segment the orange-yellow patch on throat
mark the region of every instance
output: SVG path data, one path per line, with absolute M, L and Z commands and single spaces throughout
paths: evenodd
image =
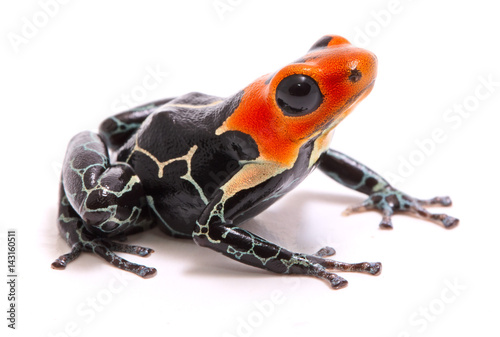
M 225 184 L 220 188 L 224 192 L 223 199 L 224 202 L 240 191 L 249 189 L 256 186 L 285 171 L 286 169 L 278 163 L 273 162 L 261 161 L 258 157 L 256 160 L 245 164 L 240 171 L 239 171 Z
M 332 138 L 334 133 L 333 127 L 331 127 L 323 132 L 314 142 L 314 146 L 309 159 L 309 167 L 311 167 L 318 161 L 320 157 L 324 152 L 328 150 Z

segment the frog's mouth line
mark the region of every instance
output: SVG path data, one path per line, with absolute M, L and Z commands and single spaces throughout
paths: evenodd
M 340 110 L 344 110 L 344 111 L 340 113 L 344 113 L 347 110 L 349 110 L 362 100 L 370 93 L 374 86 L 375 80 L 374 78 L 372 81 L 359 92 L 348 100 L 346 102 L 344 105 Z

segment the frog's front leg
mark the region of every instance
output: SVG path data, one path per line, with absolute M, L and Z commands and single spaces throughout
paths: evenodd
M 335 290 L 347 286 L 347 281 L 332 271 L 357 272 L 378 275 L 381 270 L 381 263 L 367 263 L 367 262 L 352 264 L 322 258 L 326 256 L 332 255 L 336 252 L 332 248 L 326 247 L 322 249 L 317 253 L 312 255 L 295 253 L 268 241 L 250 232 L 238 227 L 232 226 L 232 219 L 226 218 L 224 214 L 227 200 L 221 190 L 210 202 L 201 216 L 193 233 L 193 239 L 198 245 L 210 248 L 240 262 L 277 273 L 290 274 L 303 274 L 317 277 L 328 281 Z
M 149 228 L 151 224 L 149 212 L 141 182 L 131 167 L 125 164 L 110 165 L 108 155 L 107 148 L 101 137 L 97 134 L 89 132 L 84 132 L 75 136 L 70 142 L 63 166 L 60 196 L 59 230 L 70 246 L 71 252 L 61 256 L 51 265 L 55 269 L 64 269 L 68 263 L 77 258 L 82 251 L 94 252 L 110 263 L 121 269 L 129 271 L 143 277 L 150 277 L 155 275 L 156 269 L 132 263 L 116 255 L 114 251 L 129 253 L 141 256 L 147 256 L 153 253 L 152 249 L 115 242 L 110 239 L 118 240 L 123 239 L 128 235 Z
M 381 211 L 383 216 L 380 227 L 385 229 L 389 229 L 393 228 L 391 219 L 392 215 L 398 212 L 409 213 L 442 224 L 445 228 L 450 229 L 458 225 L 459 220 L 455 218 L 442 213 L 434 214 L 425 209 L 424 206 L 434 205 L 447 206 L 451 206 L 451 199 L 448 197 L 436 197 L 428 200 L 416 199 L 394 188 L 384 179 L 379 175 L 367 167 L 351 158 L 335 150 L 329 149 L 319 158 L 319 168 L 336 181 L 347 187 L 368 195 L 368 199 L 359 205 L 347 208 L 344 214 L 347 215 L 356 212 L 375 209 Z

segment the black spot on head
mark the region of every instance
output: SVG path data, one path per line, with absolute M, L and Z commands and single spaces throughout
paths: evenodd
M 309 50 L 310 51 L 317 49 L 321 49 L 327 47 L 330 42 L 332 39 L 332 37 L 330 36 L 324 36 L 321 38 L 315 43 L 313 45 Z
M 229 153 L 234 153 L 233 157 L 239 160 L 253 160 L 259 156 L 258 146 L 251 136 L 239 131 L 228 131 L 221 135 L 220 137 L 225 145 Z

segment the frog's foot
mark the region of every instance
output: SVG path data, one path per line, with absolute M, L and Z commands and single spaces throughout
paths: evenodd
M 114 251 L 127 253 L 145 257 L 151 255 L 154 251 L 153 249 L 144 247 L 119 243 L 104 239 L 95 239 L 84 243 L 80 242 L 73 245 L 71 252 L 61 256 L 52 263 L 52 268 L 61 270 L 66 268 L 67 264 L 76 259 L 80 255 L 82 251 L 88 251 L 93 252 L 100 256 L 113 265 L 123 270 L 131 272 L 143 278 L 150 278 L 156 275 L 156 269 L 154 268 L 141 265 L 130 262 L 120 257 L 114 253 Z
M 437 197 L 430 199 L 417 199 L 409 196 L 398 190 L 388 187 L 372 194 L 361 204 L 347 208 L 342 215 L 349 215 L 353 213 L 371 210 L 378 210 L 382 212 L 382 219 L 379 226 L 383 229 L 393 229 L 391 218 L 394 213 L 408 213 L 440 224 L 447 229 L 451 229 L 457 226 L 460 221 L 456 218 L 452 217 L 442 213 L 431 213 L 423 207 L 435 205 L 442 206 L 450 206 L 452 203 L 450 197 Z
M 369 262 L 365 262 L 352 264 L 328 259 L 321 259 L 319 263 L 324 269 L 319 270 L 316 274 L 316 276 L 329 282 L 331 286 L 335 289 L 340 289 L 346 287 L 349 283 L 344 279 L 331 271 L 351 272 L 355 272 L 368 274 L 376 276 L 381 273 L 382 266 L 380 262 L 371 263 Z
M 326 257 L 332 256 L 337 253 L 333 247 L 325 246 L 316 252 L 311 260 L 323 267 L 315 271 L 316 276 L 329 282 L 334 289 L 340 289 L 346 287 L 349 283 L 344 278 L 331 271 L 352 272 L 357 272 L 378 276 L 381 272 L 382 266 L 380 262 L 371 263 L 369 262 L 365 262 L 352 264 L 323 258 Z

